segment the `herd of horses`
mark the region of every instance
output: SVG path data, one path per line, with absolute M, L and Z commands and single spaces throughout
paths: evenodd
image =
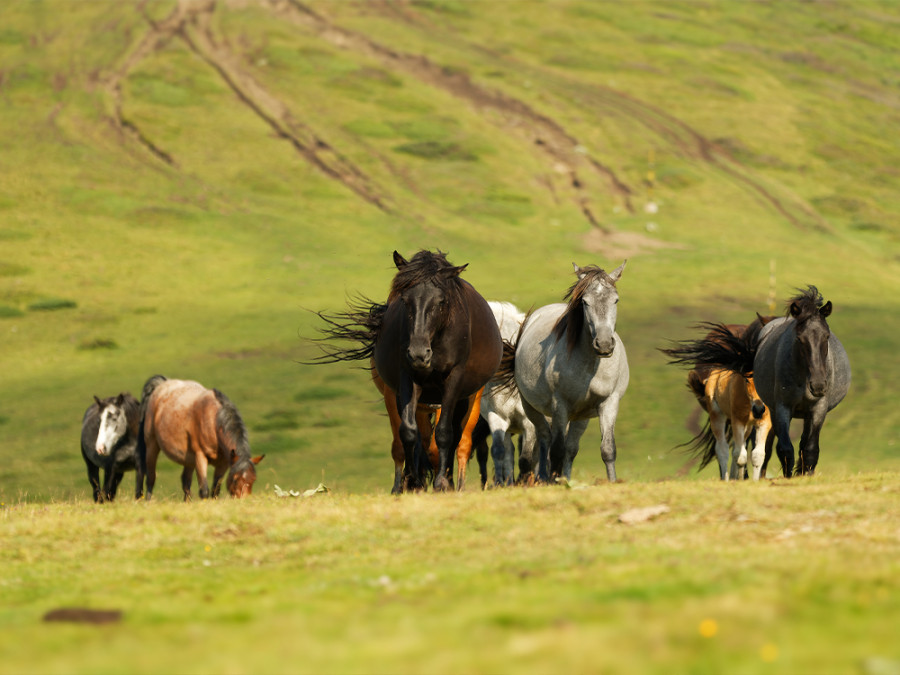
M 360 298 L 339 314 L 320 313 L 323 353 L 314 363 L 366 361 L 389 416 L 392 431 L 393 493 L 425 489 L 429 482 L 435 490 L 464 489 L 468 460 L 476 455 L 483 488 L 487 483 L 488 437 L 496 485 L 547 483 L 569 480 L 581 438 L 592 418 L 600 418 L 602 456 L 609 481 L 616 482 L 615 421 L 630 378 L 625 347 L 616 331 L 618 284 L 626 263 L 609 273 L 597 266 L 573 267 L 576 279 L 561 301 L 523 313 L 510 303 L 488 302 L 461 275 L 467 266 L 452 266 L 444 253 L 421 250 L 409 259 L 394 251 L 395 274 L 385 303 Z M 688 445 L 701 461 L 701 468 L 716 458 L 722 480 L 744 477 L 749 458 L 753 480 L 763 476 L 774 445 L 785 476 L 813 473 L 818 460 L 820 431 L 827 413 L 845 397 L 851 380 L 848 355 L 825 321 L 833 308 L 812 285 L 790 300 L 785 317 L 757 317 L 747 325 L 701 324 L 705 336 L 661 349 L 673 363 L 689 366 L 688 385 L 709 417 L 706 426 Z M 250 495 L 260 457 L 251 457 L 246 429 L 235 406 L 223 393 L 192 382 L 156 376 L 146 381 L 140 403 L 126 393 L 93 402 L 84 414 L 82 448 L 95 501 L 112 500 L 125 470 L 136 470 L 136 498 L 152 495 L 160 451 L 183 467 L 182 483 L 185 499 L 190 499 L 192 474 L 197 473 L 201 497 L 218 496 L 223 478 L 232 497 Z M 793 418 L 804 419 L 797 464 L 789 428 Z M 212 490 L 207 483 L 208 465 L 215 466 Z M 518 477 L 516 467 L 513 435 L 518 435 Z

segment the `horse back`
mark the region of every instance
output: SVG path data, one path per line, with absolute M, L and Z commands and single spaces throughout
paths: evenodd
M 217 442 L 215 418 L 219 405 L 213 392 L 197 382 L 171 379 L 163 382 L 154 390 L 149 401 L 145 418 L 145 435 L 153 435 L 159 446 L 166 454 L 182 463 L 188 451 L 198 451 L 202 448 L 217 448 Z

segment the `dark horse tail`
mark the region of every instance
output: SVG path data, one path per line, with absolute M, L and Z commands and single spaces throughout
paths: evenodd
M 165 376 L 157 374 L 149 378 L 145 383 L 142 390 L 140 406 L 140 421 L 136 448 L 135 452 L 136 456 L 136 498 L 141 497 L 143 490 L 143 480 L 146 472 L 145 418 L 150 398 L 157 386 L 168 379 Z
M 729 370 L 747 376 L 752 375 L 753 365 L 758 339 L 758 331 L 748 331 L 749 335 L 735 336 L 728 327 L 720 323 L 705 322 L 697 326 L 707 331 L 706 337 L 699 340 L 676 342 L 674 347 L 658 350 L 670 357 L 669 363 L 695 368 L 704 366 Z

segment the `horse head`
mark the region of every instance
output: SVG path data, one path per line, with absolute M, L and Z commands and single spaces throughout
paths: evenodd
M 792 300 L 789 307 L 789 314 L 795 321 L 796 344 L 799 348 L 795 352 L 807 375 L 807 391 L 811 397 L 818 399 L 825 395 L 827 389 L 828 375 L 827 367 L 829 340 L 831 333 L 826 320 L 833 308 L 830 300 L 822 305 L 822 298 L 815 286 L 810 286 L 806 291 Z
M 459 275 L 466 269 L 466 265 L 457 267 L 450 264 L 442 253 L 435 254 L 428 251 L 419 251 L 409 262 L 394 250 L 394 263 L 399 271 L 392 286 L 392 296 L 398 297 L 405 307 L 408 330 L 407 361 L 414 371 L 427 374 L 431 370 L 433 353 L 432 345 L 436 337 L 448 323 L 452 304 L 459 300 Z
M 120 393 L 116 398 L 111 400 L 101 401 L 95 396 L 96 403 L 100 409 L 100 423 L 95 448 L 96 452 L 102 456 L 112 451 L 121 438 L 126 435 L 128 428 L 128 423 L 126 412 L 123 407 L 125 400 L 125 393 Z
M 231 467 L 226 480 L 226 487 L 233 498 L 242 498 L 251 495 L 253 485 L 257 477 L 256 466 L 266 455 L 261 455 L 253 458 L 247 457 L 241 458 L 235 450 L 231 450 Z
M 582 268 L 573 262 L 574 271 L 578 279 L 568 293 L 570 310 L 574 312 L 579 304 L 582 315 L 583 326 L 587 328 L 592 348 L 599 358 L 609 358 L 614 353 L 618 295 L 616 284 L 621 276 L 627 260 L 611 273 L 607 273 L 598 267 L 590 266 Z M 574 346 L 572 332 L 569 341 L 570 348 Z M 577 319 L 577 313 L 573 316 Z

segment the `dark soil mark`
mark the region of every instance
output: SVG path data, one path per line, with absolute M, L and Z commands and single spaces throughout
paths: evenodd
M 70 607 L 68 608 L 60 608 L 47 612 L 43 617 L 43 622 L 67 622 L 97 624 L 115 623 L 121 621 L 122 617 L 122 610 L 99 610 L 76 607 Z

